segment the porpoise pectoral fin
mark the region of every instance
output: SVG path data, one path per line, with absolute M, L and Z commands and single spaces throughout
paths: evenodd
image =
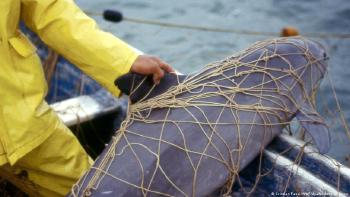
M 306 101 L 301 107 L 301 109 L 297 112 L 296 117 L 300 123 L 303 128 L 310 134 L 319 152 L 319 153 L 324 154 L 328 152 L 330 148 L 330 135 L 328 127 L 321 116 L 317 112 L 309 101 Z
M 172 86 L 178 85 L 178 83 L 182 82 L 186 77 L 186 75 L 178 75 L 170 73 L 165 73 L 164 77 L 163 77 L 158 85 L 154 85 L 153 80 L 151 75 L 143 75 L 135 73 L 130 72 L 122 76 L 115 80 L 115 84 L 121 91 L 123 93 L 130 96 L 131 103 L 134 103 L 141 100 L 141 99 L 145 99 L 153 97 L 162 93 L 169 89 Z
M 130 96 L 130 98 L 133 103 L 139 100 L 151 90 L 154 84 L 153 83 L 152 76 L 143 75 L 134 73 L 128 73 L 124 75 L 115 80 L 115 84 L 121 91 L 123 93 Z

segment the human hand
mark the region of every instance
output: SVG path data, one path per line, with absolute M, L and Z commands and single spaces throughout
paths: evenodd
M 175 70 L 168 64 L 159 58 L 154 56 L 144 55 L 139 55 L 131 67 L 130 71 L 135 73 L 147 75 L 153 75 L 153 80 L 155 84 L 159 84 L 160 80 L 164 77 L 164 73 L 167 72 L 175 72 Z

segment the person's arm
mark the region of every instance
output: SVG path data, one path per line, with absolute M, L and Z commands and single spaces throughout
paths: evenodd
M 154 67 L 161 68 L 168 71 L 172 70 L 165 62 L 152 62 L 151 57 L 147 56 L 140 56 L 130 47 L 125 43 L 111 34 L 101 31 L 93 20 L 83 13 L 72 0 L 21 0 L 21 17 L 28 27 L 38 34 L 43 41 L 56 51 L 61 54 L 82 70 L 101 84 L 116 96 L 120 94 L 119 90 L 114 85 L 114 80 L 120 76 L 132 70 L 144 74 L 154 74 L 156 80 L 161 73 Z M 141 64 L 139 62 L 148 62 L 149 65 Z M 149 72 L 149 67 L 153 68 Z

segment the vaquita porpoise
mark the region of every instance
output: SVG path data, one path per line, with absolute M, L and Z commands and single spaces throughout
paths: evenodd
M 194 74 L 186 75 L 166 74 L 159 85 L 152 84 L 152 77 L 129 73 L 116 80 L 116 85 L 131 98 L 126 119 L 109 144 L 91 168 L 72 189 L 70 196 L 192 196 L 209 196 L 221 188 L 225 188 L 228 193 L 239 172 L 261 153 L 268 144 L 295 118 L 309 135 L 320 153 L 326 153 L 330 146 L 330 138 L 328 128 L 316 110 L 313 101 L 317 89 L 327 70 L 327 55 L 325 50 L 320 44 L 302 37 L 279 38 L 256 43 L 245 50 L 223 60 L 208 65 Z

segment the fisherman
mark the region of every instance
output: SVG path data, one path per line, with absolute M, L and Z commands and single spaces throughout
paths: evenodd
M 121 93 L 114 85 L 114 80 L 129 71 L 142 74 L 153 75 L 154 83 L 159 83 L 165 72 L 173 72 L 171 66 L 155 56 L 140 55 L 125 43 L 112 35 L 98 29 L 94 21 L 83 13 L 72 0 L 0 0 L 0 61 L 1 65 L 0 82 L 0 170 L 13 173 L 26 172 L 29 181 L 33 183 L 39 194 L 43 196 L 62 196 L 68 193 L 73 184 L 78 180 L 91 165 L 92 161 L 69 129 L 60 121 L 55 113 L 44 100 L 47 90 L 47 86 L 39 57 L 36 53 L 36 49 L 32 44 L 19 30 L 18 24 L 21 19 L 32 31 L 36 32 L 45 43 L 76 65 L 84 72 L 96 80 L 113 94 L 118 97 Z

